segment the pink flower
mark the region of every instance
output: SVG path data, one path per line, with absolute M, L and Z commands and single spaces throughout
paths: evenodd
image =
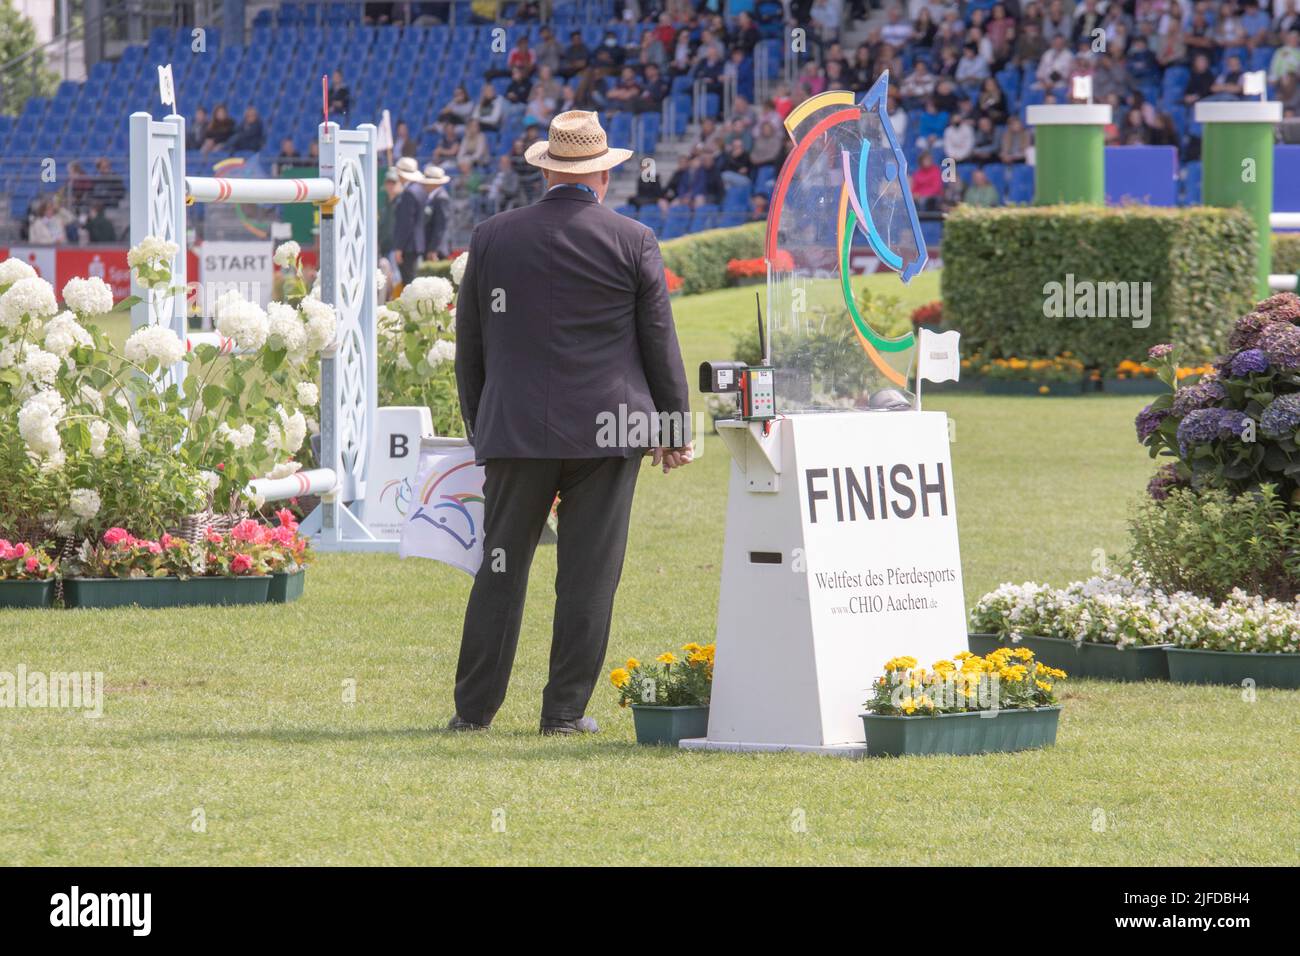
M 168 533 L 164 532 L 160 540 L 161 545 L 163 549 L 174 549 L 183 547 L 186 543 L 185 539 L 172 536 Z
M 0 539 L 0 553 L 4 553 L 8 551 L 12 548 L 12 543 L 5 539 Z
M 245 554 L 236 554 L 232 560 L 230 566 L 233 574 L 246 574 L 252 567 L 252 561 L 251 557 Z
M 13 546 L 10 556 L 12 558 L 21 558 L 28 554 L 31 550 L 27 544 L 21 542 Z
M 254 519 L 244 519 L 235 526 L 230 533 L 234 540 L 245 542 L 256 543 L 264 539 L 264 530 L 262 525 Z
M 125 529 L 118 527 L 114 527 L 107 530 L 103 536 L 103 542 L 107 545 L 113 545 L 130 540 L 131 536 Z
M 140 540 L 133 543 L 145 548 L 150 554 L 157 555 L 161 553 L 162 549 L 160 545 L 154 541 L 144 540 Z
M 220 545 L 223 541 L 222 535 L 212 530 L 209 530 L 206 535 L 206 539 L 209 544 Z
M 38 571 L 40 567 L 40 561 L 34 556 L 29 556 L 25 563 L 25 568 L 28 573 L 34 573 Z
M 280 509 L 274 513 L 281 527 L 296 524 L 293 514 L 289 509 Z

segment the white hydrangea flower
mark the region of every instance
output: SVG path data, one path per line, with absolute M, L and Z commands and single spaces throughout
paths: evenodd
M 135 458 L 142 452 L 141 437 L 140 433 L 134 422 L 128 421 L 125 427 L 123 435 L 123 441 L 128 456 Z
M 388 281 L 388 277 L 382 268 L 377 268 L 375 274 L 376 296 L 382 298 L 387 287 Z
M 146 325 L 136 330 L 127 340 L 124 347 L 124 354 L 128 360 L 138 365 L 143 365 L 151 358 L 157 359 L 162 367 L 168 367 L 182 361 L 185 355 L 185 345 L 176 333 L 169 328 L 159 325 Z
M 95 459 L 102 459 L 106 455 L 105 443 L 110 432 L 109 422 L 99 419 L 90 423 L 89 428 L 91 439 L 90 452 Z
M 127 256 L 128 265 L 133 268 L 143 265 L 154 265 L 162 263 L 169 263 L 180 249 L 176 243 L 165 241 L 160 238 L 152 236 L 147 236 L 138 244 L 129 250 Z
M 456 350 L 454 341 L 439 338 L 429 350 L 426 356 L 427 363 L 434 368 L 438 367 L 442 362 L 454 360 Z
M 317 387 L 314 383 L 306 382 L 300 382 L 296 387 L 296 397 L 299 404 L 303 406 L 311 407 L 317 405 L 319 401 L 319 392 Z
M 58 309 L 53 288 L 47 281 L 37 276 L 29 276 L 18 280 L 0 296 L 0 327 L 14 329 L 24 318 L 41 319 L 49 318 L 57 313 Z
M 30 343 L 23 343 L 9 358 L 9 364 L 16 365 L 21 378 L 22 386 L 21 391 L 24 397 L 37 389 L 52 387 L 62 365 L 61 359 L 56 355 Z
M 461 285 L 468 263 L 468 251 L 462 253 L 454 259 L 450 267 L 451 278 L 457 286 Z
M 217 437 L 230 443 L 233 448 L 240 450 L 250 447 L 255 439 L 255 431 L 252 425 L 245 423 L 237 429 L 233 429 L 227 424 L 223 422 L 218 427 L 216 431 Z
M 210 470 L 204 470 L 200 472 L 200 476 L 206 484 L 210 492 L 215 492 L 220 484 L 221 478 L 219 474 Z
M 86 278 L 74 277 L 68 280 L 63 289 L 63 300 L 68 307 L 79 314 L 96 316 L 111 312 L 114 305 L 112 289 L 102 278 L 95 276 Z
M 70 496 L 69 507 L 73 514 L 84 521 L 88 521 L 97 515 L 101 506 L 101 499 L 99 493 L 93 489 L 83 489 L 79 488 L 72 491 Z
M 28 278 L 37 276 L 36 270 L 27 262 L 12 257 L 0 262 L 0 286 L 10 285 L 24 278 Z
M 31 452 L 39 457 L 47 458 L 61 453 L 61 440 L 57 428 L 64 416 L 66 409 L 62 397 L 54 390 L 44 390 L 35 393 L 24 402 L 18 413 L 19 432 Z
M 400 314 L 386 306 L 380 306 L 376 311 L 376 328 L 377 336 L 382 344 L 389 347 L 394 347 L 400 342 L 404 329 L 404 320 Z
M 438 311 L 445 310 L 450 304 L 454 295 L 454 289 L 450 281 L 444 278 L 435 276 L 423 276 L 415 279 L 404 288 L 398 301 L 405 307 L 421 316 L 428 316 Z
M 306 322 L 307 333 L 306 350 L 312 354 L 319 353 L 333 344 L 335 338 L 337 325 L 334 309 L 329 305 L 313 298 L 306 298 L 302 301 L 301 306 Z
M 93 345 L 93 339 L 89 332 L 79 324 L 73 312 L 64 310 L 46 322 L 43 332 L 43 342 L 47 350 L 61 357 L 67 357 L 74 347 Z
M 215 325 L 220 334 L 234 341 L 239 348 L 248 351 L 257 351 L 265 344 L 269 333 L 269 324 L 267 314 L 260 306 L 246 299 L 237 290 L 230 290 L 219 297 L 214 305 Z
M 289 240 L 278 246 L 274 252 L 273 261 L 276 265 L 286 269 L 292 269 L 296 267 L 301 251 L 299 244 L 295 241 Z
M 282 406 L 278 410 L 282 425 L 281 448 L 288 453 L 296 453 L 306 439 L 307 429 L 305 418 L 300 411 L 296 411 L 291 414 L 287 414 Z
M 87 383 L 83 382 L 79 387 L 78 392 L 78 398 L 80 403 L 92 409 L 98 414 L 102 414 L 104 410 L 104 399 L 102 393 Z
M 283 349 L 291 354 L 300 352 L 306 346 L 307 336 L 307 329 L 296 309 L 283 303 L 273 302 L 267 308 L 268 329 L 267 344 L 276 349 Z

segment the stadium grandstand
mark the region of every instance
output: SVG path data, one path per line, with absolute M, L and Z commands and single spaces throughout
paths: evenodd
M 635 149 L 640 162 L 624 166 L 609 202 L 654 228 L 660 238 L 765 218 L 765 200 L 789 143 L 780 121 L 802 98 L 832 87 L 865 91 L 884 70 L 891 74 L 891 120 L 908 157 L 915 195 L 936 244 L 943 212 L 956 203 L 1027 203 L 1033 196 L 1033 131 L 1025 119 L 1028 105 L 1070 101 L 1074 77 L 1091 76 L 1092 98 L 1115 106 L 1107 145 L 1136 152 L 1107 158 L 1109 195 L 1162 205 L 1199 201 L 1199 131 L 1191 110 L 1197 100 L 1241 98 L 1244 73 L 1266 71 L 1271 95 L 1285 104 L 1279 137 L 1290 140 L 1300 99 L 1300 19 L 1295 0 L 1279 0 L 1278 8 L 1184 0 L 981 0 L 874 6 L 864 0 L 649 0 L 457 3 L 84 4 L 84 17 L 61 36 L 37 23 L 49 42 L 0 67 L 0 188 L 0 243 L 46 245 L 120 241 L 125 238 L 129 114 L 142 109 L 162 118 L 156 67 L 171 63 L 180 110 L 188 120 L 188 173 L 271 175 L 315 165 L 316 130 L 323 113 L 321 78 L 328 75 L 330 116 L 348 127 L 389 116 L 394 161 L 404 156 L 446 170 L 452 207 L 449 243 L 459 249 L 476 220 L 537 197 L 541 179 L 522 154 L 558 110 L 598 109 L 614 145 Z M 40 71 L 57 75 L 38 85 L 35 58 L 43 53 Z M 198 238 L 215 225 L 195 215 Z M 38 95 L 13 96 L 25 81 Z M 24 2 L 37 11 L 59 5 Z

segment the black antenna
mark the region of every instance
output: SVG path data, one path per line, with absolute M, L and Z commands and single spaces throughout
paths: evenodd
M 755 294 L 758 332 L 761 360 L 764 365 L 769 364 L 764 323 L 761 311 L 761 303 L 759 294 L 756 290 Z

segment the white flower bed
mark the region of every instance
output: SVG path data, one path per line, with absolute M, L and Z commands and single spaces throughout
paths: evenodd
M 1123 646 L 1168 643 L 1187 648 L 1245 652 L 1300 652 L 1300 600 L 1285 602 L 1261 598 L 1235 589 L 1222 605 L 1187 592 L 1168 593 L 1128 578 L 1109 576 L 1074 582 L 1062 589 L 1036 583 L 1004 584 L 982 597 L 970 614 L 971 631 L 1001 634 L 1015 641 L 1032 635 Z

